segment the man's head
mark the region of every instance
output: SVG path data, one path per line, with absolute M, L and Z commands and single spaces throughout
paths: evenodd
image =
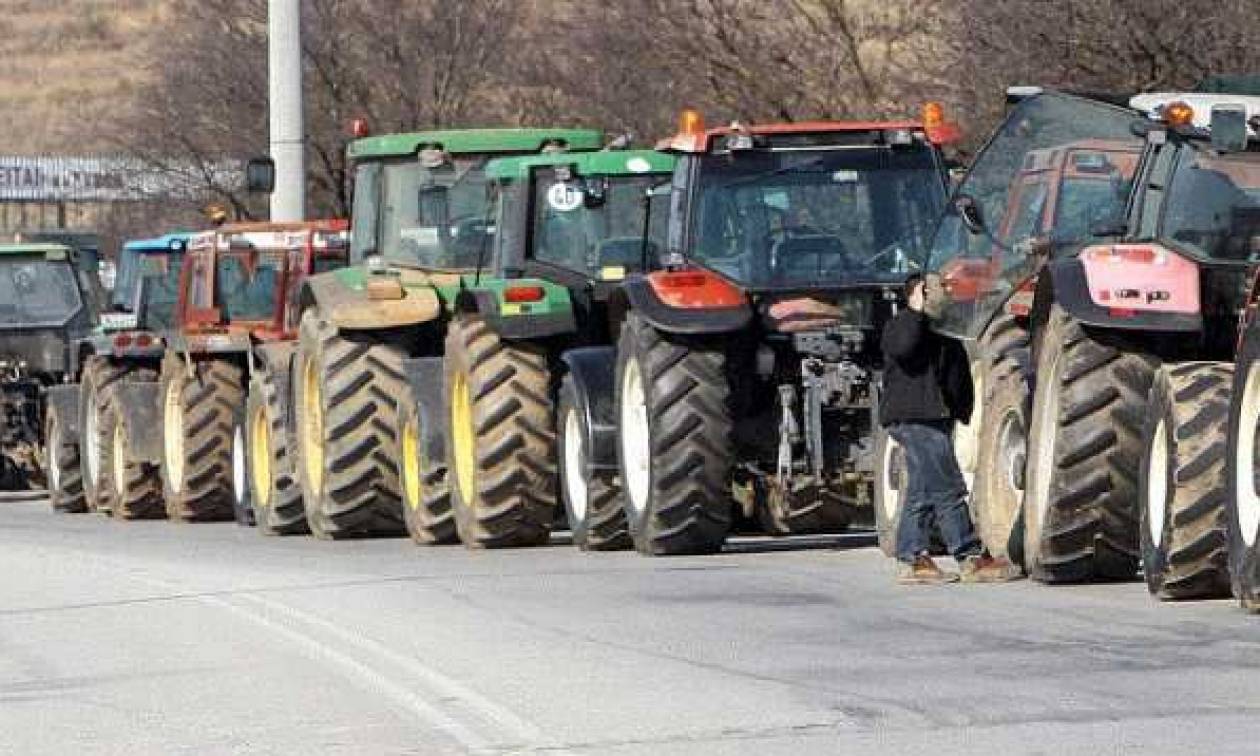
M 906 280 L 903 288 L 908 307 L 916 312 L 920 312 L 933 319 L 940 317 L 944 310 L 947 302 L 947 297 L 941 277 L 934 273 L 913 273 Z

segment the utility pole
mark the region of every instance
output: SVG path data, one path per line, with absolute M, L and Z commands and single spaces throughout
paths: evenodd
M 271 221 L 296 221 L 305 219 L 305 189 L 304 124 L 300 27 L 300 0 L 269 0 L 268 27 L 269 53 L 269 99 L 270 153 L 275 165 L 275 187 L 270 200 Z

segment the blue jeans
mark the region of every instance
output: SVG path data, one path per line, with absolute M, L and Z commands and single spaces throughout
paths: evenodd
M 967 501 L 968 491 L 954 453 L 952 442 L 952 421 L 897 423 L 890 426 L 889 433 L 902 447 L 906 466 L 904 501 L 896 536 L 896 555 L 900 561 L 913 561 L 916 556 L 929 550 L 932 527 L 935 522 L 950 553 L 959 561 L 982 552 L 982 545 L 974 529 L 969 513 Z

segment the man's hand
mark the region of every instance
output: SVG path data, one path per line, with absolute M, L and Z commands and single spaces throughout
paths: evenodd
M 924 284 L 921 282 L 915 286 L 909 295 L 907 303 L 908 309 L 915 312 L 922 312 L 925 300 L 924 289 Z

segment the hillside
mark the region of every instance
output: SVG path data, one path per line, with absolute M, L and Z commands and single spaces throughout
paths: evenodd
M 166 0 L 0 0 L 0 149 L 0 153 L 85 152 L 110 150 L 110 141 L 97 131 L 99 124 L 120 109 L 130 107 L 145 85 L 145 74 L 137 65 L 140 47 L 169 10 Z

